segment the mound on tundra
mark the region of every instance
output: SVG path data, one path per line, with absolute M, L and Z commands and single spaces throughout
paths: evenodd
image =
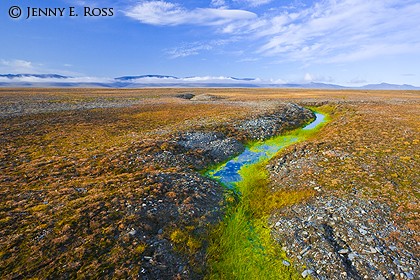
M 264 114 L 237 124 L 235 128 L 245 133 L 251 140 L 263 140 L 280 134 L 288 130 L 299 127 L 315 118 L 314 113 L 308 109 L 292 103 L 285 104 L 282 104 L 276 111 Z
M 199 94 L 194 96 L 189 100 L 194 101 L 214 101 L 222 99 L 223 98 L 215 95 L 207 94 Z
M 194 150 L 196 149 L 204 151 L 204 155 L 215 159 L 216 162 L 221 162 L 226 160 L 237 154 L 238 154 L 244 151 L 244 145 L 237 140 L 233 138 L 228 138 L 221 133 L 190 132 L 187 132 L 181 136 L 181 138 L 178 142 L 178 144 L 186 149 L 190 150 Z

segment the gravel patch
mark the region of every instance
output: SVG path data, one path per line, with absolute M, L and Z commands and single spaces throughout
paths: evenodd
M 196 95 L 191 98 L 190 100 L 193 101 L 214 101 L 219 100 L 224 98 L 218 96 L 207 94 L 199 94 L 201 95 Z
M 286 103 L 274 112 L 272 112 L 246 120 L 236 125 L 235 128 L 246 133 L 249 138 L 253 140 L 264 140 L 282 133 L 286 130 L 289 129 L 297 128 L 315 118 L 314 113 L 307 109 L 292 103 Z
M 221 187 L 215 182 L 196 173 L 160 173 L 148 177 L 148 185 L 160 185 L 158 198 L 147 197 L 135 205 L 130 205 L 127 212 L 128 215 L 137 215 L 142 217 L 142 224 L 132 224 L 127 227 L 127 234 L 131 240 L 147 244 L 147 248 L 143 255 L 143 265 L 138 276 L 142 279 L 172 279 L 177 277 L 184 279 L 202 279 L 201 272 L 197 273 L 191 265 L 192 262 L 201 265 L 200 269 L 204 269 L 205 259 L 205 247 L 200 248 L 194 255 L 193 260 L 185 258 L 178 250 L 174 250 L 174 245 L 168 237 L 174 224 L 178 227 L 193 225 L 197 227 L 191 234 L 198 235 L 203 234 L 206 229 L 205 225 L 216 222 L 221 215 L 221 206 L 222 194 Z
M 378 202 L 363 200 L 354 195 L 343 198 L 330 195 L 319 197 L 306 204 L 295 205 L 282 210 L 271 217 L 270 221 L 274 238 L 281 243 L 288 255 L 301 265 L 305 265 L 310 271 L 305 273 L 304 277 L 310 274 L 313 278 L 320 279 L 418 279 L 420 274 L 418 253 L 412 251 L 417 244 L 413 237 L 414 232 L 398 228 L 390 217 L 391 211 L 388 207 Z
M 131 106 L 140 103 L 141 101 L 137 99 L 132 99 L 116 98 L 110 99 L 102 98 L 98 98 L 86 100 L 82 99 L 78 100 L 67 100 L 63 99 L 57 100 L 49 100 L 49 98 L 44 98 L 34 98 L 31 100 L 11 100 L 6 103 L 0 103 L 0 117 L 13 117 L 20 116 L 43 113 L 48 113 L 61 111 L 80 110 L 87 110 L 101 108 L 118 108 Z
M 187 132 L 181 136 L 181 138 L 177 143 L 184 148 L 190 150 L 202 150 L 205 155 L 215 159 L 215 161 L 220 162 L 224 161 L 244 151 L 244 146 L 240 142 L 233 138 L 227 138 L 224 134 L 220 133 L 208 132 Z

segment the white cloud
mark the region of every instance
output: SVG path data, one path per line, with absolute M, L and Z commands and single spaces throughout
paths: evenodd
M 209 45 L 205 44 L 198 43 L 194 43 L 192 44 L 186 45 L 168 50 L 167 53 L 170 57 L 171 58 L 176 58 L 192 56 L 197 55 L 201 52 L 204 51 L 208 51 L 213 49 L 213 47 Z
M 28 75 L 28 76 L 15 77 L 11 79 L 7 77 L 0 77 L 0 82 L 10 82 L 17 83 L 21 82 L 30 83 L 63 83 L 61 82 L 70 83 L 109 83 L 114 82 L 114 79 L 110 78 L 98 77 L 91 77 L 87 76 L 77 77 L 67 77 L 63 78 L 49 77 L 32 76 Z
M 103 78 L 87 77 L 83 76 L 83 74 L 76 72 L 64 69 L 74 67 L 70 64 L 59 65 L 61 69 L 51 68 L 46 65 L 42 63 L 29 61 L 20 59 L 0 59 L 0 73 L 5 74 L 56 74 L 70 77 L 74 77 L 73 80 L 65 80 L 71 82 L 78 82 L 77 77 L 84 77 L 81 79 L 88 81 L 93 80 L 91 79 L 100 81 Z M 40 79 L 44 82 L 49 81 L 44 78 L 38 78 L 33 76 L 28 76 L 26 77 L 14 78 L 14 81 L 30 82 L 35 81 L 35 82 Z
M 329 83 L 334 82 L 334 79 L 332 77 L 328 76 L 320 75 L 321 74 L 306 73 L 303 78 L 303 81 L 294 81 L 297 82 L 302 82 L 306 83 L 315 82 Z
M 204 51 L 209 51 L 221 46 L 225 45 L 233 41 L 233 39 L 229 39 L 227 40 L 215 40 L 204 42 L 199 42 L 187 43 L 181 46 L 174 48 L 170 49 L 166 51 L 170 58 L 177 58 L 190 56 L 197 55 Z
M 188 10 L 179 5 L 163 1 L 148 1 L 136 5 L 129 10 L 125 11 L 125 15 L 146 24 L 159 25 L 166 25 L 173 26 L 187 24 L 207 26 L 216 26 L 226 24 L 231 22 L 252 19 L 258 17 L 254 13 L 242 10 L 221 9 L 209 8 L 197 8 L 192 10 Z
M 239 6 L 256 7 L 268 4 L 274 1 L 275 0 L 233 0 L 229 1 L 225 0 L 212 0 L 211 2 L 211 6 L 217 7 L 221 7 L 225 8 L 229 6 L 229 4 Z
M 237 62 L 255 62 L 259 60 L 258 58 L 252 57 L 248 57 L 244 58 L 237 60 Z
M 1 69 L 5 69 L 3 71 L 14 73 L 18 72 L 20 73 L 24 72 L 33 71 L 34 69 L 32 62 L 24 60 L 17 59 L 13 60 L 7 60 L 1 59 L 0 62 Z
M 283 59 L 306 62 L 344 62 L 355 61 L 385 55 L 420 51 L 420 37 L 414 34 L 419 34 L 420 18 L 420 2 L 411 0 L 403 1 L 389 0 L 385 1 L 363 0 L 330 0 L 328 1 L 321 1 L 310 7 L 294 13 L 283 12 L 271 18 L 259 19 L 264 25 L 254 33 L 256 39 L 265 41 L 258 51 L 261 54 L 279 57 Z
M 226 8 L 227 6 L 226 2 L 224 1 L 226 0 L 212 0 L 211 2 L 211 6 L 221 8 Z
M 192 77 L 182 78 L 181 81 L 186 82 L 190 82 L 199 83 L 204 82 L 202 83 L 217 82 L 240 82 L 235 80 L 229 77 L 219 76 L 202 76 L 200 77 Z
M 0 73 L 15 74 L 58 74 L 68 76 L 79 76 L 82 74 L 71 71 L 62 69 L 64 68 L 69 68 L 73 66 L 69 64 L 60 65 L 61 69 L 51 68 L 46 65 L 42 63 L 29 61 L 20 59 L 0 59 Z
M 262 83 L 263 84 L 268 82 L 264 81 L 258 78 L 256 79 L 239 79 L 231 77 L 221 76 L 194 76 L 192 77 L 185 77 L 181 78 L 167 77 L 162 78 L 160 77 L 144 77 L 135 79 L 130 81 L 131 82 L 141 84 L 175 84 L 173 83 L 180 84 L 199 84 L 218 83 L 241 84 L 258 84 Z
M 217 27 L 211 36 L 235 36 L 236 41 L 249 49 L 248 44 L 253 46 L 254 54 L 259 55 L 274 57 L 273 62 L 297 61 L 308 65 L 314 63 L 335 63 L 359 61 L 382 56 L 410 53 L 420 54 L 420 4 L 419 0 L 329 0 L 315 1 L 311 6 L 285 7 L 268 9 L 265 13 L 259 16 L 249 11 L 228 9 L 227 4 L 240 1 L 212 0 L 210 6 L 219 8 L 197 8 L 189 10 L 180 5 L 163 1 L 143 1 L 124 13 L 128 16 L 146 24 L 169 26 L 184 25 L 213 26 Z M 171 57 L 183 57 L 198 54 L 202 51 L 214 50 L 215 46 L 195 43 L 168 51 Z M 241 2 L 251 6 L 256 6 L 267 4 L 272 0 L 246 0 Z
M 304 77 L 304 81 L 306 82 L 310 82 L 314 81 L 314 77 L 309 73 L 306 73 Z
M 255 7 L 267 4 L 273 2 L 273 0 L 235 0 L 235 2 L 244 3 L 245 3 L 250 6 L 253 7 Z

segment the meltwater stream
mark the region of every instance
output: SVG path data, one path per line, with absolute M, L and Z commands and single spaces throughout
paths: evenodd
M 290 135 L 278 136 L 262 142 L 258 142 L 249 147 L 247 147 L 243 153 L 215 169 L 207 172 L 208 176 L 218 180 L 224 185 L 229 188 L 234 188 L 235 183 L 241 181 L 241 177 L 238 173 L 242 166 L 257 163 L 265 159 L 269 159 L 275 155 L 278 151 L 299 141 L 301 137 L 296 136 L 297 135 Z M 325 115 L 319 113 L 315 113 L 316 118 L 313 122 L 300 129 L 300 130 L 309 132 L 314 130 L 325 121 Z

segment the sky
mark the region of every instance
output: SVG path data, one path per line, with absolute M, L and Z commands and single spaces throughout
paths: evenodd
M 266 0 L 132 1 L 28 0 L 0 1 L 0 73 L 52 73 L 72 76 L 79 79 L 98 80 L 129 75 L 159 74 L 181 77 L 222 77 L 255 78 L 272 83 L 301 83 L 318 82 L 354 86 L 383 82 L 420 86 L 420 0 Z M 63 16 L 37 16 L 39 9 L 64 8 Z M 105 8 L 108 15 L 98 16 L 84 15 L 84 9 Z M 21 17 L 15 19 L 8 16 L 12 6 L 18 6 L 22 12 Z M 70 6 L 77 15 L 70 16 Z M 27 19 L 28 6 L 32 12 Z M 16 9 L 11 13 L 16 16 Z M 113 16 L 109 16 L 111 8 Z

